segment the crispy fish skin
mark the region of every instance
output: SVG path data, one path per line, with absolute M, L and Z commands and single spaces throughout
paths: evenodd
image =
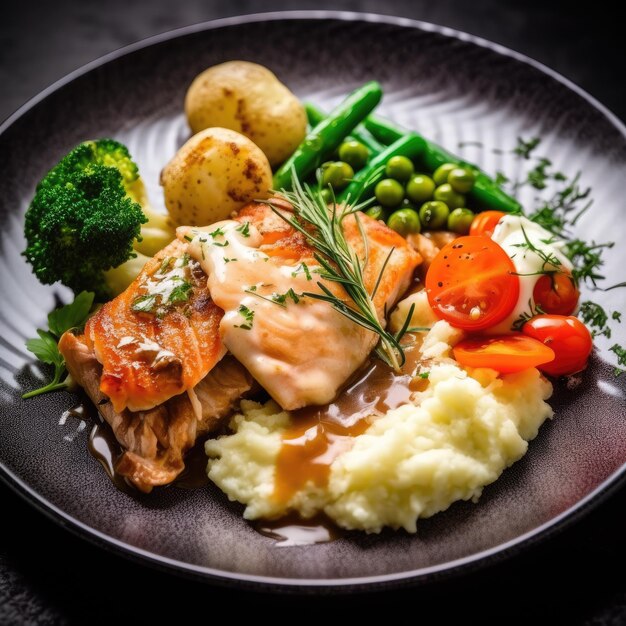
M 133 305 L 150 296 L 151 289 L 166 287 L 177 261 L 181 264 L 187 247 L 186 243 L 176 240 L 161 251 L 150 260 L 136 279 L 124 292 L 104 305 L 86 324 L 85 336 L 88 347 L 93 349 L 102 367 L 100 389 L 111 401 L 116 412 L 120 412 L 127 408 L 132 411 L 145 411 L 157 406 L 199 383 L 225 354 L 218 330 L 223 313 L 213 302 L 206 285 L 206 276 L 195 263 L 175 270 L 180 275 L 172 285 L 190 284 L 190 289 L 180 296 L 181 300 L 169 306 L 163 307 L 159 314 L 133 310 Z
M 217 428 L 223 419 L 232 412 L 242 395 L 252 387 L 253 380 L 246 370 L 230 356 L 224 359 L 193 389 L 201 408 L 198 413 L 187 393 L 174 396 L 161 405 L 145 411 L 132 412 L 126 409 L 118 413 L 101 389 L 100 382 L 102 367 L 84 336 L 66 332 L 59 341 L 59 348 L 64 356 L 68 370 L 76 382 L 83 387 L 106 421 L 111 427 L 117 440 L 124 450 L 116 465 L 115 470 L 141 491 L 148 493 L 156 486 L 170 484 L 184 468 L 184 455 L 194 444 L 197 438 Z

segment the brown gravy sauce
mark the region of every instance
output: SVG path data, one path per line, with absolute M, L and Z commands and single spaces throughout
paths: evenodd
M 308 519 L 304 519 L 293 513 L 276 520 L 259 520 L 252 525 L 256 531 L 263 535 L 275 540 L 277 547 L 285 547 L 329 542 L 341 537 L 345 533 L 333 521 L 323 515 L 318 515 Z
M 108 424 L 102 421 L 99 416 L 94 419 L 94 423 L 89 436 L 88 449 L 91 455 L 100 463 L 111 480 L 116 487 L 125 493 L 134 494 L 139 493 L 136 489 L 128 483 L 124 476 L 118 473 L 115 468 L 117 461 L 122 454 L 121 448 Z
M 311 406 L 292 412 L 292 424 L 283 435 L 282 445 L 277 461 L 274 497 L 281 502 L 286 502 L 309 481 L 323 487 L 328 481 L 332 462 L 342 453 L 350 449 L 355 437 L 363 433 L 375 419 L 390 410 L 409 403 L 412 392 L 425 390 L 429 383 L 427 378 L 419 376 L 420 370 L 428 368 L 428 364 L 420 361 L 420 337 L 407 334 L 405 350 L 406 361 L 400 373 L 396 373 L 379 359 L 372 359 L 356 373 L 334 402 L 323 406 Z M 286 516 L 277 520 L 259 520 L 252 525 L 261 534 L 275 540 L 278 547 L 284 547 L 328 542 L 339 538 L 343 533 L 332 521 L 322 514 L 306 520 L 291 512 Z M 68 417 L 90 418 L 93 424 L 89 437 L 88 449 L 91 455 L 100 463 L 115 486 L 126 493 L 137 494 L 137 490 L 116 470 L 116 464 L 123 452 L 111 429 L 89 400 L 66 411 Z M 207 462 L 202 439 L 185 455 L 185 468 L 171 485 L 184 489 L 202 488 L 210 482 L 206 472 Z
M 337 457 L 352 447 L 355 437 L 365 432 L 375 418 L 390 410 L 409 403 L 412 392 L 423 390 L 428 384 L 428 379 L 413 375 L 420 366 L 418 337 L 410 336 L 411 341 L 405 348 L 406 361 L 399 375 L 379 359 L 374 359 L 358 372 L 333 402 L 323 406 L 311 406 L 291 412 L 292 424 L 283 435 L 282 445 L 277 458 L 275 485 L 273 496 L 278 502 L 287 502 L 310 481 L 317 486 L 326 486 L 330 473 L 330 466 Z
M 117 472 L 116 468 L 117 462 L 123 453 L 122 449 L 109 425 L 98 416 L 93 418 L 94 424 L 89 436 L 88 449 L 91 455 L 100 463 L 115 486 L 126 493 L 133 494 L 139 494 L 138 490 L 127 481 L 125 477 Z M 171 484 L 177 487 L 185 489 L 195 489 L 204 487 L 210 483 L 206 472 L 207 464 L 207 458 L 204 452 L 204 438 L 195 444 L 185 455 L 185 468 Z

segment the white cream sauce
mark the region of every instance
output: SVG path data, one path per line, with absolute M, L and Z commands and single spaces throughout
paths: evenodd
M 282 407 L 289 410 L 312 404 L 326 404 L 334 398 L 340 386 L 360 365 L 375 345 L 377 337 L 332 309 L 328 303 L 300 296 L 304 292 L 321 292 L 318 286 L 320 266 L 312 261 L 304 268 L 301 263 L 278 265 L 259 249 L 263 238 L 251 223 L 245 229 L 241 223 L 231 220 L 224 220 L 204 229 L 192 229 L 193 238 L 188 249 L 190 255 L 200 263 L 208 278 L 208 287 L 214 301 L 225 313 L 220 325 L 223 343 Z M 324 281 L 327 287 L 340 296 L 344 292 L 335 284 Z M 271 298 L 282 300 L 281 305 Z
M 572 264 L 562 251 L 565 242 L 557 240 L 552 234 L 539 225 L 524 217 L 508 215 L 500 219 L 491 238 L 502 247 L 511 259 L 519 275 L 520 285 L 520 291 L 517 303 L 510 315 L 496 326 L 490 328 L 487 332 L 494 334 L 508 333 L 516 321 L 523 315 L 531 315 L 535 310 L 535 303 L 533 299 L 533 292 L 536 284 L 541 276 L 540 271 L 547 269 L 556 269 L 557 265 L 546 264 L 544 257 L 555 258 L 560 264 L 559 268 L 569 270 L 573 268 Z M 533 248 L 541 251 L 540 255 Z

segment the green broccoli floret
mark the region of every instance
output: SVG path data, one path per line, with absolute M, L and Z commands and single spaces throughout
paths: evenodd
M 123 290 L 135 277 L 147 259 L 170 242 L 175 236 L 167 216 L 155 213 L 148 205 L 143 183 L 126 147 L 110 138 L 82 143 L 65 156 L 42 180 L 37 187 L 35 196 L 25 216 L 26 257 L 40 281 L 48 285 L 59 281 L 78 293 L 84 290 L 94 291 L 99 300 L 107 299 Z

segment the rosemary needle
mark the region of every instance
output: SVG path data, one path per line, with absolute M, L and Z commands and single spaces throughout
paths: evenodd
M 338 297 L 322 282 L 316 282 L 322 293 L 304 292 L 302 296 L 327 302 L 337 311 L 359 325 L 379 335 L 379 341 L 375 349 L 377 356 L 398 372 L 406 360 L 400 341 L 401 336 L 389 333 L 379 321 L 373 299 L 393 250 L 391 249 L 376 280 L 372 292 L 368 291 L 364 281 L 364 271 L 369 259 L 368 242 L 357 212 L 367 203 L 338 205 L 333 198 L 330 211 L 320 191 L 300 182 L 292 172 L 292 191 L 280 190 L 281 195 L 291 203 L 295 217 L 288 217 L 269 201 L 269 205 L 275 213 L 304 235 L 308 242 L 315 250 L 314 257 L 322 267 L 321 278 L 341 284 L 352 301 L 350 304 Z M 353 214 L 365 249 L 362 260 L 344 236 L 343 220 Z M 313 226 L 312 230 L 307 229 L 306 225 Z

